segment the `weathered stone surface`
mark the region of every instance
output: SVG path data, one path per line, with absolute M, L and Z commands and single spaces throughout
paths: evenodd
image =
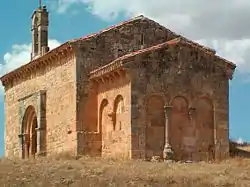
M 72 53 L 70 56 L 63 59 L 58 59 L 53 62 L 56 64 L 58 60 L 64 63 L 59 66 L 45 67 L 47 69 L 36 70 L 37 76 L 30 77 L 17 84 L 5 92 L 5 120 L 5 156 L 10 157 L 17 157 L 20 155 L 21 147 L 18 136 L 20 134 L 23 121 L 21 112 L 24 114 L 28 106 L 33 106 L 38 109 L 41 98 L 35 96 L 19 101 L 18 100 L 32 94 L 39 93 L 40 90 L 46 90 L 46 114 L 43 116 L 45 119 L 40 118 L 41 121 L 46 119 L 46 136 L 44 137 L 46 142 L 46 153 L 51 154 L 68 150 L 76 152 L 76 136 L 75 132 L 76 116 L 76 95 L 75 72 L 75 59 Z M 74 132 L 71 134 L 67 134 L 67 129 L 71 129 Z M 37 110 L 36 115 L 39 116 L 42 112 L 42 110 Z M 26 102 L 29 102 L 22 107 L 21 109 L 21 104 Z M 41 76 L 41 72 L 45 72 Z
M 160 145 L 160 142 L 164 142 L 164 134 L 161 134 L 164 130 L 163 116 L 156 116 L 157 121 L 162 121 L 163 129 L 159 131 L 154 135 L 156 131 L 151 128 L 155 128 L 152 122 L 151 114 L 147 112 L 150 108 L 159 115 L 163 112 L 163 105 L 167 104 L 173 107 L 173 109 L 169 124 L 170 144 L 174 152 L 175 159 L 180 160 L 209 160 L 224 157 L 228 155 L 228 116 L 228 87 L 228 78 L 225 74 L 226 69 L 219 64 L 223 63 L 219 59 L 185 44 L 177 43 L 178 44 L 153 51 L 149 50 L 148 54 L 142 53 L 125 60 L 134 63 L 129 63 L 131 75 L 134 79 L 131 82 L 132 91 L 137 90 L 137 103 L 141 113 L 137 119 L 132 122 L 132 126 L 140 125 L 144 127 L 146 135 L 145 140 L 146 146 L 139 149 L 146 149 L 146 157 L 159 156 L 159 152 L 153 150 Z M 157 96 L 161 100 L 162 106 L 159 111 L 155 106 L 158 101 L 151 102 L 151 100 Z M 220 126 L 225 126 L 223 132 Z M 222 85 L 218 89 L 218 82 Z M 170 83 L 168 79 L 174 80 Z M 214 112 L 217 110 L 222 112 Z
M 145 159 L 163 158 L 164 146 L 169 144 L 173 154 L 174 160 L 191 160 L 195 161 L 226 157 L 229 151 L 228 132 L 228 80 L 231 76 L 234 66 L 228 62 L 215 56 L 215 52 L 183 39 L 178 39 L 178 35 L 161 26 L 153 21 L 143 17 L 140 17 L 97 34 L 66 43 L 23 67 L 8 74 L 2 78 L 5 89 L 6 128 L 5 137 L 5 156 L 10 157 L 20 156 L 24 147 L 30 145 L 23 143 L 24 134 L 21 127 L 25 125 L 23 117 L 28 106 L 34 106 L 38 124 L 43 124 L 45 132 L 38 129 L 35 134 L 37 138 L 37 152 L 52 154 L 66 151 L 79 155 L 83 154 L 121 158 Z M 22 102 L 17 101 L 42 90 L 46 92 L 46 97 L 30 97 Z M 164 111 L 165 106 L 170 106 L 171 110 L 167 120 Z M 30 122 L 29 130 L 34 124 Z

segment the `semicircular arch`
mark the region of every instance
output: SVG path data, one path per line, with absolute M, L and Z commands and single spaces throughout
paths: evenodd
M 31 122 L 32 124 L 32 120 L 35 116 L 36 118 L 36 111 L 34 106 L 30 105 L 26 108 L 23 118 L 22 123 L 22 133 L 29 133 Z

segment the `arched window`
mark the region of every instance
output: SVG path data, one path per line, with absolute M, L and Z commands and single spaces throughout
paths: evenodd
M 32 48 L 34 49 L 32 49 L 33 51 L 31 52 L 35 53 L 32 55 L 36 55 L 38 51 L 38 19 L 36 15 L 34 15 L 32 19 L 32 33 L 33 37 L 32 41 L 33 39 L 33 44 Z
M 100 105 L 99 114 L 99 125 L 98 129 L 99 127 L 98 131 L 101 132 L 102 132 L 103 124 L 105 124 L 105 119 L 108 117 L 104 115 L 107 115 L 105 114 L 104 114 L 104 110 L 107 106 L 108 105 L 108 101 L 107 99 L 103 99 Z
M 120 95 L 118 95 L 115 100 L 114 103 L 114 109 L 113 124 L 113 130 L 121 130 L 122 128 L 123 113 L 125 112 L 124 103 L 123 97 Z

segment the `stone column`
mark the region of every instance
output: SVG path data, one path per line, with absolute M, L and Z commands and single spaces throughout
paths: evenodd
M 36 128 L 37 138 L 37 156 L 45 156 L 45 147 L 44 143 L 45 145 L 44 141 L 45 135 L 45 130 L 41 128 Z
M 194 119 L 196 108 L 192 107 L 191 106 L 188 110 L 188 115 L 191 126 L 191 134 L 188 135 L 191 136 L 191 137 L 196 139 L 196 132 L 195 119 Z M 193 154 L 195 146 L 195 145 L 192 144 L 187 146 L 189 146 L 189 161 L 192 161 L 193 159 Z
M 30 146 L 29 148 L 30 142 L 30 137 L 28 136 L 31 136 L 27 133 L 24 133 L 23 136 L 23 144 L 24 158 L 29 158 L 29 152 Z
M 18 135 L 19 139 L 20 147 L 19 157 L 22 158 L 24 158 L 24 150 L 25 146 L 24 139 L 24 134 L 22 133 Z
M 174 154 L 169 141 L 169 118 L 171 117 L 172 107 L 173 106 L 164 106 L 165 118 L 165 144 L 163 152 L 163 159 L 166 160 L 173 160 L 173 155 L 174 157 L 173 153 Z
M 42 90 L 39 92 L 40 96 L 39 94 L 40 99 L 36 100 L 38 101 L 37 107 L 38 105 L 37 120 L 37 126 L 36 130 L 37 138 L 37 151 L 36 156 L 46 156 L 46 90 Z

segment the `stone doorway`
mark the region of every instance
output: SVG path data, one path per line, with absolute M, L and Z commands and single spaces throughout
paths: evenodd
M 23 120 L 23 136 L 22 153 L 22 157 L 26 159 L 32 157 L 34 158 L 37 152 L 37 130 L 36 130 L 38 126 L 37 119 L 37 117 L 35 109 L 33 106 L 30 106 L 26 109 L 25 114 Z

